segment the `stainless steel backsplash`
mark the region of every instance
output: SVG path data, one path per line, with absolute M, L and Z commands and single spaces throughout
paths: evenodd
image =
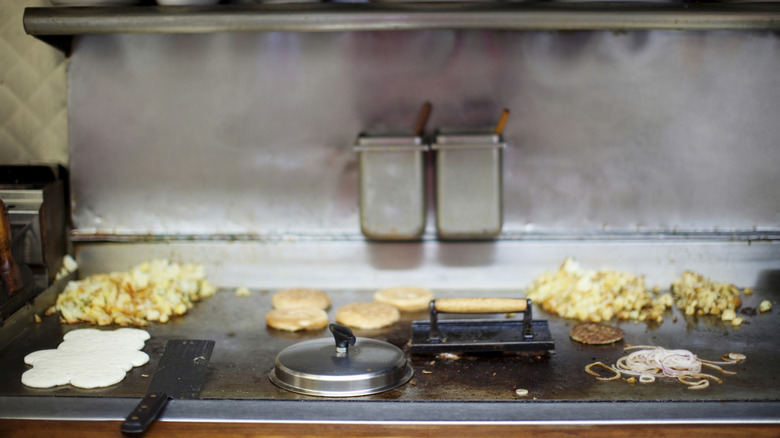
M 504 136 L 504 238 L 551 233 L 577 237 L 594 233 L 684 233 L 780 231 L 780 36 L 770 32 L 579 32 L 401 31 L 395 32 L 273 33 L 82 36 L 76 40 L 68 71 L 70 157 L 74 221 L 79 233 L 206 235 L 238 234 L 262 239 L 307 235 L 339 239 L 360 238 L 356 155 L 352 147 L 359 133 L 410 133 L 423 101 L 434 103 L 428 128 L 477 129 L 494 125 L 503 107 L 512 111 Z M 435 236 L 434 220 L 428 220 L 427 236 Z

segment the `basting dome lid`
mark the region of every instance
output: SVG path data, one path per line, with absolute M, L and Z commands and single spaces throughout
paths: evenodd
M 334 397 L 345 397 L 375 394 L 395 388 L 409 381 L 413 375 L 413 371 L 402 351 L 395 346 L 383 341 L 367 338 L 356 338 L 348 327 L 336 324 L 329 325 L 335 339 L 325 338 L 301 342 L 288 347 L 281 351 L 276 358 L 274 367 L 269 376 L 272 382 L 283 389 L 308 395 Z

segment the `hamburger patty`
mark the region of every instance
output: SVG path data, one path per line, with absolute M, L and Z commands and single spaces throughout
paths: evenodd
M 570 332 L 570 337 L 574 340 L 583 344 L 598 345 L 609 344 L 617 342 L 624 338 L 625 333 L 622 329 L 595 323 L 582 323 L 572 328 Z

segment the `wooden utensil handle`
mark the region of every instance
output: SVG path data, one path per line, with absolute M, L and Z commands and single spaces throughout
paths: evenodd
M 496 127 L 494 131 L 494 134 L 499 136 L 502 135 L 508 119 L 510 113 L 508 109 L 504 109 L 501 114 L 499 118 L 499 120 Z
M 424 132 L 427 121 L 431 112 L 432 106 L 430 102 L 425 102 L 419 114 L 414 130 L 413 135 L 417 137 L 421 136 Z
M 3 283 L 3 288 L 7 290 L 5 293 L 9 296 L 22 287 L 21 280 L 21 274 L 18 266 L 15 262 L 12 253 L 12 238 L 10 225 L 10 221 L 7 208 L 4 202 L 0 199 L 0 278 Z
M 136 407 L 128 416 L 121 425 L 121 432 L 131 434 L 138 434 L 143 433 L 152 422 L 156 419 L 167 403 L 169 398 L 168 395 L 162 392 L 154 392 L 146 394 Z
M 447 313 L 497 313 L 522 312 L 526 310 L 527 306 L 527 299 L 505 298 L 489 298 L 481 297 L 479 298 L 454 298 L 438 299 L 434 300 L 434 307 L 438 312 Z

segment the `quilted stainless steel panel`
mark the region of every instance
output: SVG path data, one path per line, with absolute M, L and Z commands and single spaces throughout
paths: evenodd
M 0 5 L 0 164 L 64 163 L 68 163 L 67 128 L 66 59 L 61 53 L 24 32 L 22 25 L 22 16 L 25 6 L 50 6 L 46 0 L 4 0 Z

